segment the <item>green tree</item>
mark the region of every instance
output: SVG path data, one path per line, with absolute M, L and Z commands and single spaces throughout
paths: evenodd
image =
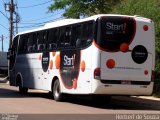
M 152 19 L 154 21 L 156 34 L 156 70 L 160 69 L 160 0 L 122 0 L 120 4 L 114 7 L 113 12 L 114 13 L 120 14 L 133 15 L 138 15 L 148 18 Z
M 53 12 L 60 9 L 65 9 L 65 13 L 63 15 L 64 17 L 69 18 L 80 18 L 81 16 L 84 17 L 93 15 L 97 14 L 101 14 L 108 13 L 112 11 L 113 6 L 117 5 L 120 1 L 121 0 L 54 0 L 53 5 L 52 3 L 49 7 L 49 11 Z

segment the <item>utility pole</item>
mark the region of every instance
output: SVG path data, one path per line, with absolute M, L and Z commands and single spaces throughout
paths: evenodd
M 10 33 L 9 40 L 10 38 L 9 43 L 9 47 L 10 49 L 12 45 L 13 31 L 13 17 L 14 9 L 14 5 L 13 0 L 11 0 L 9 5 L 10 17 Z
M 2 53 L 3 51 L 3 42 L 4 38 L 2 34 Z
M 20 22 L 20 18 L 18 13 L 17 13 L 15 9 L 17 9 L 18 12 L 18 9 L 17 4 L 14 4 L 13 0 L 10 0 L 10 3 L 5 3 L 5 10 L 9 12 L 10 13 L 9 24 L 10 22 L 9 35 L 9 47 L 10 49 L 12 45 L 12 41 L 14 32 L 14 25 L 12 24 L 16 23 L 16 33 L 18 33 L 18 23 Z M 15 13 L 16 17 L 15 20 L 13 17 L 15 16 L 13 16 Z
M 5 10 L 10 12 L 10 17 L 9 22 L 10 26 L 9 31 L 9 51 L 12 46 L 13 30 L 13 14 L 15 10 L 15 6 L 13 0 L 10 0 L 10 3 L 5 4 Z M 10 58 L 8 61 L 8 76 L 10 76 L 10 66 L 11 68 L 10 63 Z

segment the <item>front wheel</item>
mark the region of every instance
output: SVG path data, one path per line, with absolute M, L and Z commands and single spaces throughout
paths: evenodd
M 58 79 L 56 80 L 55 81 L 52 87 L 52 94 L 54 98 L 54 100 L 58 101 L 62 101 L 62 93 L 61 92 L 59 80 Z

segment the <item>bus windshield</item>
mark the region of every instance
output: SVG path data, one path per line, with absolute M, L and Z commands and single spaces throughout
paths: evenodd
M 130 44 L 132 41 L 134 37 L 136 29 L 135 27 L 136 27 L 134 18 L 129 17 L 115 16 L 106 17 L 108 16 L 104 17 L 100 17 L 99 22 L 99 30 L 100 32 L 99 39 L 97 39 L 97 43 L 99 47 L 106 51 L 119 51 L 120 47 L 121 44 L 125 43 Z

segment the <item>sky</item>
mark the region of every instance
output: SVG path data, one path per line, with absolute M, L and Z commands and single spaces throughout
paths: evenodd
M 65 10 L 60 10 L 53 12 L 52 13 L 48 12 L 48 6 L 50 6 L 53 2 L 55 0 L 13 0 L 14 2 L 14 4 L 16 4 L 18 9 L 16 9 L 16 10 L 20 17 L 20 21 L 18 24 L 18 32 L 20 32 L 36 28 L 41 27 L 39 26 L 46 24 L 44 23 L 54 21 L 56 20 L 63 19 L 62 15 L 64 11 Z M 10 2 L 10 0 L 0 0 L 0 51 L 2 51 L 2 35 L 4 36 L 4 40 L 3 44 L 4 48 L 4 51 L 6 51 L 8 50 L 9 40 L 9 21 L 10 20 L 6 19 L 10 17 L 9 12 L 5 10 L 4 4 Z

